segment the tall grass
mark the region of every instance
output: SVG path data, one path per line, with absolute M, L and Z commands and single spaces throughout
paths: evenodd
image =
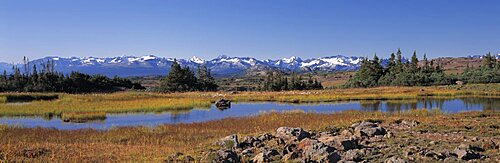
M 462 89 L 456 89 L 460 87 L 435 86 L 429 87 L 384 87 L 363 89 L 359 88 L 355 89 L 341 89 L 325 90 L 303 91 L 268 92 L 241 92 L 236 94 L 232 94 L 223 92 L 200 92 L 178 93 L 165 94 L 157 93 L 129 92 L 123 92 L 107 94 L 84 94 L 80 95 L 66 94 L 55 94 L 59 99 L 50 101 L 34 101 L 30 103 L 21 105 L 11 105 L 0 102 L 0 116 L 35 115 L 59 115 L 66 112 L 95 112 L 116 113 L 139 112 L 155 112 L 185 110 L 196 108 L 208 108 L 217 98 L 225 98 L 237 102 L 263 102 L 267 101 L 282 102 L 304 103 L 311 102 L 327 102 L 357 100 L 389 100 L 393 101 L 400 100 L 413 100 L 424 97 L 441 98 L 445 99 L 449 98 L 466 97 L 491 97 L 500 98 L 500 84 L 490 84 L 486 85 L 476 85 Z M 1 98 L 18 94 L 0 94 Z M 43 94 L 28 94 L 31 95 L 45 95 Z M 491 87 L 493 89 L 485 89 Z
M 276 128 L 281 126 L 300 127 L 309 130 L 321 131 L 330 127 L 344 128 L 355 122 L 366 120 L 380 121 L 387 124 L 400 119 L 409 119 L 416 120 L 422 123 L 416 130 L 425 130 L 437 132 L 458 130 L 472 134 L 484 136 L 499 136 L 500 130 L 489 127 L 500 123 L 500 113 L 490 112 L 480 113 L 476 112 L 453 114 L 442 114 L 422 109 L 392 114 L 376 112 L 348 111 L 330 114 L 326 114 L 303 112 L 270 112 L 250 117 L 238 118 L 229 118 L 200 123 L 163 125 L 154 128 L 140 127 L 121 127 L 103 131 L 89 130 L 62 131 L 53 129 L 8 127 L 0 131 L 0 151 L 9 156 L 9 161 L 23 162 L 85 162 L 89 161 L 106 162 L 161 162 L 169 155 L 175 152 L 180 152 L 195 155 L 200 155 L 199 151 L 212 147 L 214 141 L 231 134 L 237 134 L 241 136 L 275 132 Z M 28 159 L 16 154 L 25 149 L 36 149 L 43 148 L 50 150 L 52 154 L 33 159 Z M 465 130 L 465 126 L 473 127 L 473 130 Z

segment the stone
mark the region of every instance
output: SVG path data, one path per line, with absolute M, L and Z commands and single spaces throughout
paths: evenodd
M 257 138 L 249 136 L 249 137 L 242 138 L 244 139 L 240 142 L 239 143 L 239 147 L 244 148 L 252 147 L 256 147 L 256 144 L 257 146 L 260 142 Z
M 297 140 L 299 141 L 310 136 L 310 133 L 306 131 L 301 128 L 280 127 L 279 127 L 276 131 L 276 137 L 281 138 L 287 140 Z
M 258 154 L 251 160 L 255 163 L 261 163 L 270 162 L 269 157 L 268 159 L 264 153 L 260 153 Z
M 244 156 L 249 157 L 254 155 L 254 149 L 253 148 L 249 148 L 244 150 L 240 153 Z
M 348 161 L 352 161 L 359 162 L 363 160 L 364 152 L 362 150 L 358 149 L 353 149 L 355 150 L 350 150 L 346 152 L 345 153 L 342 158 L 344 159 L 342 160 Z
M 328 142 L 324 142 L 324 143 L 333 147 L 339 150 L 347 151 L 352 149 L 356 149 L 360 147 L 359 142 L 359 140 L 355 137 L 346 138 L 344 137 L 333 137 L 335 138 Z
M 215 106 L 218 108 L 229 108 L 231 106 L 231 102 L 232 101 L 223 99 L 219 99 L 215 102 Z
M 219 146 L 224 149 L 228 149 L 239 148 L 239 144 L 237 135 L 235 134 L 233 134 L 221 139 L 217 142 L 216 143 L 217 146 Z
M 305 138 L 300 142 L 298 146 L 302 149 L 302 154 L 306 162 L 312 161 L 319 162 L 337 162 L 340 160 L 340 156 L 333 148 L 328 146 L 323 143 L 322 143 L 317 140 L 309 139 L 310 138 Z
M 389 158 L 384 161 L 384 163 L 406 163 L 408 162 L 403 159 L 396 156 L 392 156 L 394 157 Z
M 442 160 L 446 158 L 446 156 L 444 154 L 431 151 L 424 154 L 426 155 L 424 156 L 438 160 Z
M 261 135 L 258 137 L 258 140 L 263 141 L 261 142 L 269 141 L 273 139 L 273 135 L 269 134 L 270 133 L 266 133 Z
M 368 137 L 372 137 L 376 135 L 384 135 L 386 134 L 386 130 L 375 123 L 369 122 L 360 122 L 362 123 L 357 123 L 352 125 L 353 128 L 354 126 L 354 134 L 355 136 L 364 137 L 364 136 Z
M 460 145 L 454 149 L 454 151 L 459 159 L 466 160 L 478 159 L 482 156 L 481 155 L 477 153 L 473 150 L 472 146 L 466 144 L 462 144 Z
M 282 161 L 287 162 L 287 161 L 291 161 L 299 158 L 299 154 L 296 152 L 291 152 L 287 154 L 286 154 L 282 157 Z
M 220 163 L 218 162 L 225 163 L 235 163 L 240 162 L 240 158 L 238 156 L 234 151 L 230 150 L 222 150 L 214 151 L 212 150 L 203 155 L 201 162 L 209 162 Z

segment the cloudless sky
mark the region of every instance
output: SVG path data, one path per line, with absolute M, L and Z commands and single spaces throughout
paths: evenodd
M 0 0 L 0 61 L 7 62 L 20 61 L 23 55 L 33 59 L 49 56 L 93 56 L 97 57 L 131 55 L 145 55 L 152 54 L 164 57 L 189 58 L 194 55 L 206 59 L 210 59 L 222 54 L 233 56 L 248 56 L 263 59 L 276 59 L 294 55 L 304 58 L 317 57 L 341 54 L 359 56 L 371 56 L 375 53 L 384 58 L 400 47 L 407 57 L 416 49 L 420 57 L 425 53 L 431 58 L 442 56 L 465 56 L 474 54 L 495 53 L 500 52 L 500 0 L 336 0 L 315 1 L 301 0 L 114 0 Z

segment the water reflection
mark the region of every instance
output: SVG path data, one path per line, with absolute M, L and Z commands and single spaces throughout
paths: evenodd
M 207 108 L 177 110 L 169 112 L 153 113 L 108 114 L 106 120 L 97 122 L 79 123 L 63 123 L 59 117 L 51 115 L 36 117 L 0 117 L 0 124 L 17 125 L 25 127 L 39 127 L 63 129 L 79 129 L 83 128 L 106 129 L 122 126 L 155 126 L 163 124 L 189 123 L 196 122 L 201 122 L 220 119 L 228 117 L 239 117 L 256 115 L 262 112 L 299 110 L 316 112 L 321 113 L 327 113 L 338 112 L 346 110 L 377 111 L 386 112 L 401 112 L 416 109 L 438 109 L 442 112 L 449 113 L 454 113 L 464 111 L 500 111 L 500 98 L 466 98 L 448 99 L 422 98 L 421 99 L 399 100 L 382 100 L 347 101 L 331 103 L 317 103 L 297 104 L 269 102 L 255 103 L 234 103 L 231 108 L 223 109 L 219 109 L 214 106 Z

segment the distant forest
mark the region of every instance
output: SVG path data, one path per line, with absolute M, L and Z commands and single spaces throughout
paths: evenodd
M 7 74 L 5 70 L 1 76 L 0 74 L 0 92 L 55 92 L 78 93 L 105 92 L 109 92 L 127 89 L 145 89 L 141 84 L 135 83 L 128 79 L 117 77 L 111 78 L 101 75 L 90 75 L 77 72 L 72 72 L 68 75 L 58 72 L 54 68 L 54 63 L 49 61 L 40 65 L 40 68 L 36 65 L 30 65 L 27 58 L 25 56 L 22 72 L 21 68 L 13 66 L 13 73 Z
M 386 86 L 420 86 L 445 85 L 467 83 L 500 83 L 500 63 L 489 53 L 484 56 L 482 66 L 478 67 L 467 67 L 462 74 L 445 74 L 439 65 L 434 64 L 431 60 L 430 63 L 424 53 L 423 61 L 419 63 L 416 52 L 414 52 L 411 61 L 403 62 L 401 52 L 399 48 L 396 54 L 392 53 L 386 66 L 384 68 L 376 54 L 371 60 L 365 58 L 361 63 L 360 69 L 342 86 L 348 88 Z

